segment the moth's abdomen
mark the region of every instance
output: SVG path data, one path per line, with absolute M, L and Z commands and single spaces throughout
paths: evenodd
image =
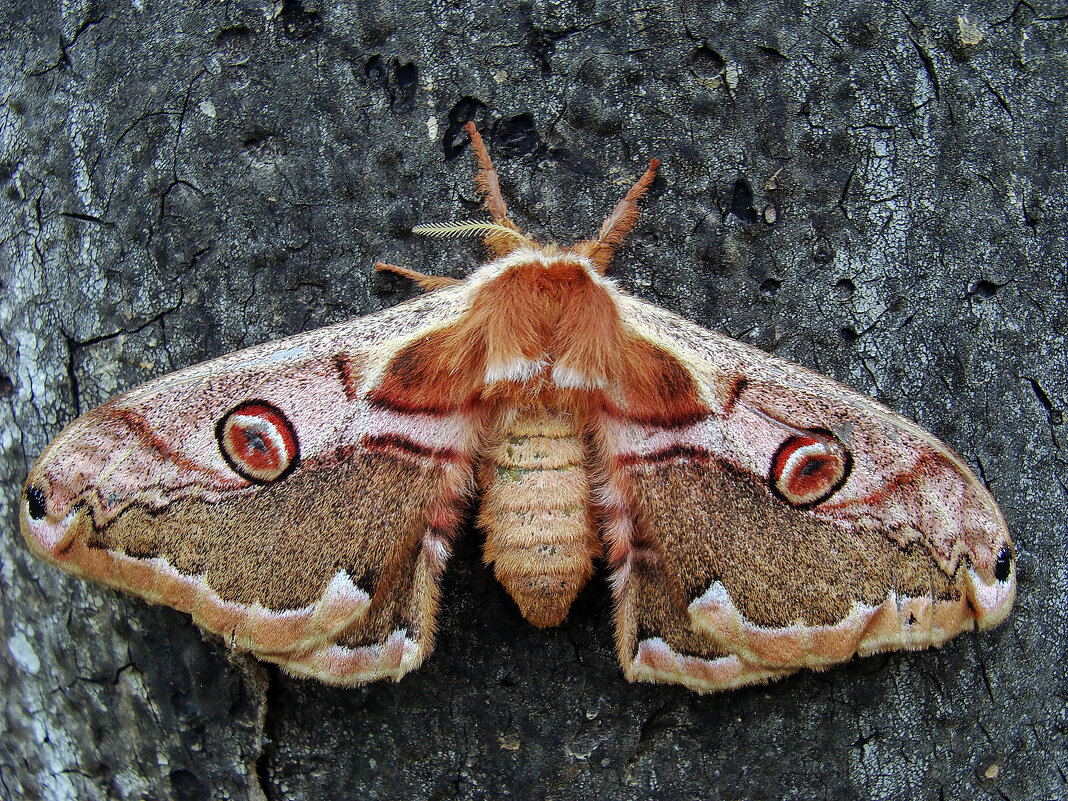
M 537 627 L 557 626 L 565 617 L 575 597 L 593 573 L 593 559 L 600 555 L 600 543 L 590 508 L 590 488 L 586 465 L 586 448 L 579 432 L 562 416 L 547 414 L 519 418 L 508 425 L 499 442 L 488 451 L 481 466 L 482 500 L 477 524 L 487 533 L 484 555 L 486 563 L 494 564 L 495 574 L 517 603 L 523 616 Z

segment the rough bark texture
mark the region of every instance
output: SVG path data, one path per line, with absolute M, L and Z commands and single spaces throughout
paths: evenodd
M 1049 799 L 1067 794 L 1066 513 L 1066 142 L 1068 7 L 1056 2 L 880 3 L 632 3 L 386 3 L 215 2 L 49 3 L 6 3 L 0 23 L 0 461 L 2 529 L 0 796 L 7 799 L 666 798 L 786 798 Z M 50 438 L 79 413 L 146 379 L 247 345 L 380 309 L 416 291 L 404 281 L 371 273 L 378 257 L 440 274 L 464 274 L 479 258 L 474 245 L 409 237 L 412 224 L 476 215 L 464 120 L 483 125 L 515 218 L 537 235 L 570 242 L 591 232 L 652 155 L 665 162 L 636 233 L 616 259 L 615 273 L 629 290 L 701 323 L 831 375 L 915 418 L 965 455 L 998 497 L 1019 546 L 1019 604 L 1005 626 L 934 651 L 882 656 L 748 690 L 701 698 L 681 688 L 626 684 L 615 665 L 608 586 L 595 579 L 559 630 L 534 630 L 480 563 L 477 538 L 468 532 L 448 572 L 438 648 L 426 666 L 402 681 L 343 691 L 289 678 L 206 641 L 186 617 L 65 576 L 30 558 L 17 531 L 17 504 L 25 472 Z

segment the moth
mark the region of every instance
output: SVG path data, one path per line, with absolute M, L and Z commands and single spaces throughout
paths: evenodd
M 818 669 L 875 652 L 938 646 L 963 631 L 990 628 L 1008 616 L 1016 588 L 1014 548 L 995 501 L 958 455 L 915 424 L 828 378 L 717 334 L 623 292 L 606 274 L 613 253 L 631 230 L 659 164 L 655 159 L 603 223 L 597 236 L 569 247 L 539 244 L 510 220 L 486 146 L 469 122 L 478 190 L 492 221 L 423 227 L 428 233 L 478 233 L 493 258 L 464 280 L 429 276 L 397 265 L 375 265 L 418 281 L 427 294 L 367 317 L 245 350 L 159 378 L 78 418 L 47 448 L 29 473 L 21 506 L 21 529 L 33 553 L 66 571 L 190 613 L 200 627 L 297 675 L 344 686 L 405 675 L 432 652 L 441 578 L 467 508 L 477 506 L 476 525 L 485 535 L 484 557 L 530 624 L 559 625 L 601 559 L 611 574 L 617 654 L 628 680 L 679 683 L 702 693 L 768 681 L 806 667 Z

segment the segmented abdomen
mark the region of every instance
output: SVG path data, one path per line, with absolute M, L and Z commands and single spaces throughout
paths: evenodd
M 538 627 L 555 626 L 563 620 L 577 594 L 593 573 L 593 559 L 600 555 L 600 543 L 590 508 L 590 493 L 585 444 L 569 418 L 542 410 L 518 417 L 506 426 L 500 442 L 491 446 L 479 470 L 483 490 L 478 524 L 487 534 L 484 552 L 486 564 L 493 563 L 496 577 L 510 593 L 526 619 Z

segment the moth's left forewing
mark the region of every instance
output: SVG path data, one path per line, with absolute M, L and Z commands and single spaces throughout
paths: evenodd
M 915 424 L 834 381 L 698 327 L 663 310 L 632 298 L 621 298 L 620 309 L 631 331 L 672 356 L 692 376 L 706 414 L 675 422 L 629 419 L 626 413 L 606 417 L 604 428 L 616 492 L 632 523 L 616 522 L 615 549 L 620 654 L 630 677 L 681 682 L 698 689 L 715 690 L 770 678 L 803 666 L 820 667 L 877 651 L 939 645 L 964 630 L 994 626 L 1008 614 L 1015 592 L 1014 555 L 1007 527 L 991 496 L 957 455 Z
M 398 352 L 461 316 L 467 303 L 460 288 L 446 289 L 365 318 L 256 347 L 168 375 L 118 397 L 75 421 L 49 446 L 30 472 L 22 508 L 22 532 L 34 553 L 65 570 L 191 613 L 200 626 L 297 673 L 340 684 L 400 675 L 416 666 L 431 648 L 440 574 L 470 473 L 463 428 L 454 415 L 397 414 L 370 399 L 373 390 L 387 379 Z

